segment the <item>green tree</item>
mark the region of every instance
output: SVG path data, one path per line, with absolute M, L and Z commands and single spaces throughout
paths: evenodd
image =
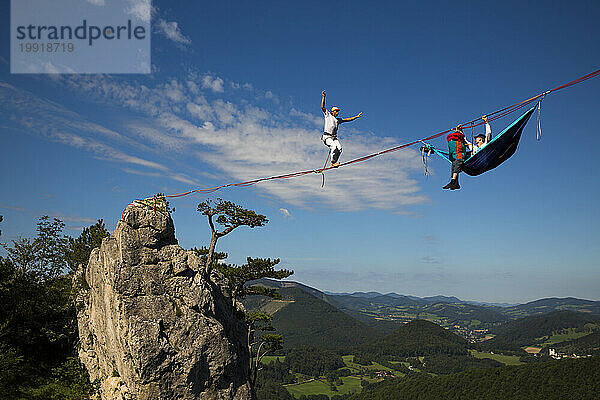
M 71 276 L 63 274 L 68 264 L 69 238 L 62 235 L 63 224 L 60 220 L 43 217 L 38 221 L 36 238 L 22 238 L 5 247 L 8 254 L 7 258 L 0 257 L 0 343 L 0 398 L 55 399 L 87 399 L 93 390 L 86 371 L 75 356 L 75 345 L 77 338 L 76 311 L 73 305 Z
M 84 228 L 81 234 L 76 238 L 69 237 L 66 252 L 66 261 L 69 268 L 70 272 L 74 272 L 80 264 L 87 265 L 92 250 L 95 248 L 100 246 L 103 238 L 110 236 L 110 234 L 106 229 L 103 220 L 99 219 L 96 224 L 89 227 Z
M 292 270 L 274 268 L 281 260 L 266 258 L 268 259 L 247 257 L 247 264 L 240 266 L 224 264 L 218 264 L 217 268 L 227 277 L 231 284 L 234 301 L 249 295 L 262 295 L 280 300 L 281 296 L 275 289 L 270 289 L 260 285 L 253 285 L 249 283 L 264 278 L 283 279 L 293 274 Z M 244 317 L 247 325 L 247 345 L 251 357 L 250 361 L 251 381 L 254 387 L 261 361 L 266 355 L 282 348 L 283 340 L 282 335 L 270 333 L 275 330 L 271 323 L 273 316 L 263 312 L 246 312 Z
M 51 220 L 49 216 L 44 216 L 39 219 L 37 226 L 37 235 L 33 240 L 26 238 L 21 238 L 13 242 L 13 247 L 6 247 L 10 261 L 24 274 L 32 274 L 39 281 L 45 281 L 53 279 L 59 276 L 63 271 L 66 266 L 66 259 L 65 255 L 67 246 L 67 240 L 62 234 L 62 230 L 65 225 L 61 220 L 55 218 Z
M 307 346 L 301 346 L 291 349 L 286 356 L 285 361 L 289 366 L 291 371 L 315 377 L 323 376 L 346 366 L 341 356 L 335 352 L 329 350 L 325 350 Z
M 236 300 L 251 294 L 259 294 L 274 298 L 281 297 L 276 291 L 267 289 L 259 285 L 249 285 L 250 282 L 263 278 L 269 278 L 282 279 L 291 275 L 294 271 L 283 269 L 278 270 L 274 268 L 280 261 L 279 259 L 247 258 L 247 264 L 240 266 L 217 262 L 227 257 L 226 253 L 216 252 L 216 244 L 218 239 L 230 233 L 239 226 L 247 226 L 251 228 L 262 226 L 268 223 L 268 219 L 263 215 L 229 201 L 218 199 L 214 202 L 209 199 L 198 205 L 198 211 L 207 216 L 211 232 L 211 240 L 208 248 L 193 249 L 202 257 L 205 263 L 205 272 L 208 277 L 212 269 L 216 268 L 228 279 L 232 287 L 234 306 Z M 265 313 L 251 312 L 243 315 L 247 328 L 247 343 L 250 359 L 251 384 L 254 389 L 261 360 L 265 355 L 282 348 L 283 339 L 282 335 L 270 333 L 275 329 L 271 326 L 272 316 Z M 215 222 L 224 228 L 220 231 L 216 229 Z
M 222 261 L 228 258 L 228 253 L 224 252 L 213 251 L 211 263 L 212 263 L 211 270 L 216 268 Z M 201 261 L 205 266 L 207 262 L 209 249 L 205 246 L 199 247 L 201 248 L 193 247 L 191 250 L 195 252 L 201 259 Z
M 296 400 L 294 396 L 291 395 L 286 388 L 279 383 L 269 380 L 267 380 L 258 387 L 256 391 L 257 398 L 260 400 Z
M 263 278 L 283 279 L 293 274 L 293 271 L 285 269 L 276 270 L 274 267 L 280 262 L 280 259 L 260 258 L 255 258 L 247 257 L 247 263 L 241 266 L 224 264 L 217 264 L 217 269 L 227 277 L 232 286 L 234 299 L 242 298 L 249 295 L 264 295 L 276 299 L 280 299 L 281 297 L 277 290 L 260 285 L 248 285 L 248 283 Z
M 268 219 L 263 215 L 259 214 L 252 210 L 246 209 L 230 201 L 225 201 L 219 198 L 214 202 L 209 199 L 199 204 L 197 210 L 207 217 L 211 231 L 211 239 L 207 254 L 205 269 L 206 274 L 209 276 L 213 265 L 213 258 L 216 247 L 217 240 L 222 237 L 230 233 L 235 229 L 241 226 L 247 226 L 251 228 L 262 226 L 268 223 Z M 218 231 L 215 223 L 221 225 L 224 229 Z

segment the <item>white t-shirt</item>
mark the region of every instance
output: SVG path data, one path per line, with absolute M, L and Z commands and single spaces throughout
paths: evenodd
M 324 133 L 325 133 L 334 137 L 338 136 L 337 135 L 338 125 L 341 123 L 343 123 L 343 119 L 341 118 L 334 117 L 327 108 L 324 112 Z
M 485 137 L 484 142 L 481 146 L 479 146 L 473 143 L 471 149 L 472 155 L 476 154 L 478 152 L 490 142 L 492 138 L 491 131 L 491 127 L 488 122 L 485 125 L 486 129 L 486 133 Z

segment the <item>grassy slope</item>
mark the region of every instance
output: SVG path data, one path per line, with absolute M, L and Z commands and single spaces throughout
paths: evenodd
M 304 345 L 329 349 L 342 349 L 357 345 L 381 336 L 379 332 L 367 326 L 322 300 L 315 297 L 297 288 L 283 288 L 279 290 L 284 300 L 293 301 L 289 303 L 274 314 L 273 323 L 277 330 L 284 335 L 284 347 L 289 348 Z
M 513 356 L 481 352 L 474 350 L 470 350 L 471 354 L 475 357 L 480 359 L 485 358 L 493 359 L 506 365 L 519 365 L 524 364 L 519 360 L 520 356 Z
M 302 395 L 319 394 L 325 394 L 331 397 L 336 394 L 359 393 L 362 388 L 360 383 L 361 379 L 353 376 L 342 377 L 343 385 L 337 387 L 337 391 L 332 391 L 329 384 L 324 380 L 313 380 L 313 381 L 300 384 L 286 385 L 286 388 L 296 399 Z

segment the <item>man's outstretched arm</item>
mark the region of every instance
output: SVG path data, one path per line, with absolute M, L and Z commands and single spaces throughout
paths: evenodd
M 324 91 L 322 91 L 322 97 L 321 104 L 321 108 L 324 113 L 326 112 L 325 102 L 326 92 Z
M 353 117 L 349 117 L 349 118 L 342 119 L 343 122 L 349 122 L 359 118 L 362 116 L 362 112 L 360 112 L 360 113 Z

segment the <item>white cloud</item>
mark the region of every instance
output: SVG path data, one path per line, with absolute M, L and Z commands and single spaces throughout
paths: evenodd
M 24 70 L 28 73 L 43 74 L 48 74 L 47 76 L 55 81 L 59 80 L 59 74 L 64 73 L 75 73 L 75 70 L 63 64 L 59 64 L 57 65 L 53 63 L 48 61 L 35 60 L 30 63 L 24 66 Z
M 81 136 L 68 132 L 56 132 L 51 135 L 51 138 L 57 141 L 70 146 L 75 147 L 89 151 L 95 154 L 100 158 L 112 161 L 116 161 L 145 167 L 162 171 L 164 172 L 169 170 L 167 167 L 155 162 L 131 155 L 107 145 L 93 139 Z
M 118 145 L 127 149 L 135 149 L 139 151 L 159 153 L 164 152 L 164 144 L 153 147 L 86 120 L 80 115 L 64 108 L 57 104 L 37 97 L 28 92 L 10 86 L 0 86 L 0 108 L 7 117 L 6 122 L 11 128 L 24 129 L 29 133 L 41 135 L 50 140 L 83 150 L 87 151 L 97 158 L 113 162 L 146 168 L 155 172 L 159 172 L 162 177 L 190 185 L 196 185 L 200 182 L 182 173 L 172 171 L 169 167 L 161 163 L 130 154 L 114 146 Z M 142 128 L 138 126 L 138 133 L 143 137 L 148 138 L 140 133 Z M 31 119 L 30 115 L 37 115 Z
M 25 209 L 21 207 L 8 205 L 1 203 L 0 204 L 0 208 L 2 208 L 14 210 L 24 212 L 25 210 Z
M 159 32 L 169 39 L 181 45 L 191 45 L 191 40 L 187 37 L 183 35 L 179 26 L 177 22 L 168 22 L 160 18 L 156 26 Z
M 97 6 L 104 6 L 105 4 L 105 0 L 86 0 L 90 3 Z
M 190 114 L 195 117 L 204 120 L 210 120 L 214 114 L 213 110 L 212 108 L 204 97 L 197 97 L 194 102 L 190 102 L 185 106 Z
M 202 79 L 202 87 L 210 89 L 214 92 L 224 92 L 224 86 L 223 88 L 224 83 L 223 79 L 222 79 L 218 77 L 213 78 L 211 75 L 205 75 Z
M 151 0 L 128 0 L 128 4 L 125 9 L 126 13 L 146 23 L 150 22 L 152 8 L 151 4 Z
M 275 102 L 275 103 L 279 103 L 279 99 L 272 91 L 268 90 L 265 93 L 265 98 L 269 99 Z
M 186 142 L 180 138 L 165 133 L 148 124 L 137 121 L 127 123 L 127 126 L 131 131 L 136 133 L 143 141 L 148 142 L 162 149 L 167 152 L 181 152 L 185 150 Z
M 49 213 L 49 216 L 55 217 L 55 218 L 59 219 L 64 222 L 80 222 L 84 223 L 93 224 L 97 222 L 95 219 L 88 218 L 76 216 L 62 214 L 62 213 L 55 212 L 53 213 Z
M 184 95 L 181 86 L 176 84 L 176 83 L 166 89 L 166 96 L 171 100 L 178 102 L 182 101 L 184 99 Z
M 303 112 L 298 110 L 294 108 L 291 108 L 289 112 L 290 117 L 291 116 L 298 117 L 318 126 L 323 125 L 323 119 L 322 115 L 320 116 Z
M 289 112 L 295 119 L 282 119 L 280 113 L 250 105 L 246 102 L 234 102 L 223 99 L 209 100 L 198 93 L 197 76 L 191 75 L 180 80 L 171 80 L 165 83 L 138 84 L 109 76 L 89 77 L 75 77 L 65 82 L 82 91 L 91 98 L 111 105 L 118 104 L 148 116 L 144 121 L 128 124 L 127 131 L 135 134 L 135 140 L 155 151 L 166 149 L 170 152 L 179 152 L 185 149 L 186 154 L 209 166 L 219 177 L 215 184 L 243 181 L 298 171 L 313 170 L 322 166 L 328 151 L 321 141 L 321 118 L 295 109 Z M 417 151 L 410 148 L 326 172 L 326 187 L 321 188 L 322 175 L 312 173 L 293 179 L 268 181 L 255 187 L 288 204 L 305 208 L 326 206 L 338 210 L 354 211 L 366 208 L 388 210 L 398 213 L 407 213 L 405 207 L 429 201 L 421 192 L 418 183 L 410 174 L 423 168 Z M 342 161 L 354 159 L 398 144 L 394 139 L 358 132 L 344 125 L 340 133 L 343 148 Z M 201 88 L 216 92 L 223 91 L 224 80 L 208 73 L 200 79 Z M 143 165 L 143 160 L 111 154 L 110 158 L 134 165 L 141 165 L 150 170 L 143 173 L 160 173 L 159 166 Z M 78 145 L 93 149 L 89 140 Z M 190 177 L 180 176 L 176 180 L 183 182 Z
M 188 87 L 192 94 L 196 95 L 199 93 L 199 89 L 196 83 L 192 80 L 187 80 L 186 83 L 187 87 Z

